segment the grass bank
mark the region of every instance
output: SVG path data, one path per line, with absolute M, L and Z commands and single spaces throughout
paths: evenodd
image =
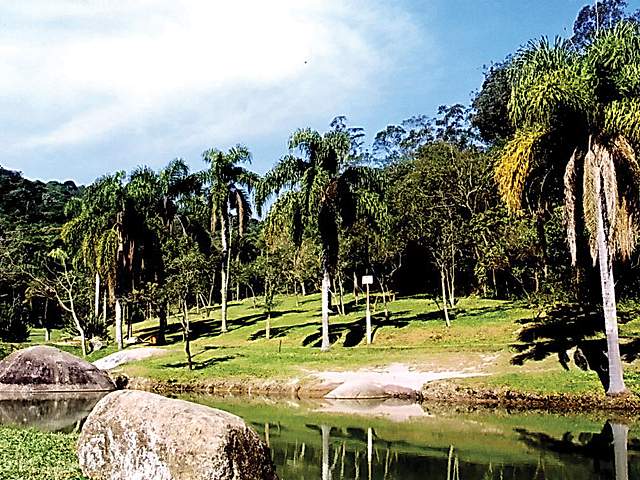
M 235 389 L 244 385 L 255 389 L 265 385 L 265 390 L 286 391 L 290 383 L 303 382 L 314 372 L 384 367 L 398 362 L 425 371 L 461 371 L 475 373 L 482 376 L 447 383 L 479 391 L 510 392 L 525 395 L 567 395 L 605 397 L 595 373 L 576 369 L 564 370 L 555 355 L 540 361 L 527 362 L 524 366 L 512 366 L 513 348 L 522 321 L 535 315 L 524 303 L 484 299 L 473 297 L 460 299 L 450 328 L 446 327 L 437 304 L 430 297 L 418 296 L 398 299 L 389 305 L 390 315 L 385 319 L 379 302 L 373 315 L 374 343 L 366 346 L 363 302 L 356 303 L 352 297 L 347 298 L 347 314 L 331 318 L 331 351 L 320 353 L 320 298 L 317 294 L 304 297 L 281 296 L 271 322 L 271 339 L 265 339 L 265 314 L 250 299 L 229 304 L 229 332 L 220 332 L 219 309 L 191 311 L 193 370 L 187 370 L 179 319 L 174 317 L 169 318 L 167 355 L 124 365 L 116 371 L 132 378 L 145 379 L 145 386 L 161 385 L 166 389 Z M 157 321 L 148 321 L 133 325 L 134 334 L 144 342 L 156 335 Z M 634 364 L 627 364 L 625 373 L 629 388 L 636 393 L 640 392 L 640 372 Z M 621 326 L 621 337 L 635 338 L 640 336 L 640 318 Z M 90 361 L 115 351 L 111 346 L 89 356 Z M 41 343 L 42 332 L 33 330 L 30 343 Z

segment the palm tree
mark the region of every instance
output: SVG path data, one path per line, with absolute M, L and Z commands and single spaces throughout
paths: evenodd
M 510 73 L 513 87 L 508 111 L 517 132 L 504 148 L 496 168 L 496 177 L 502 197 L 513 211 L 521 207 L 524 192 L 531 189 L 532 178 L 555 174 L 558 184 L 564 183 L 567 235 L 573 266 L 577 264 L 579 255 L 578 240 L 586 235 L 593 266 L 598 262 L 608 351 L 608 378 L 607 393 L 612 395 L 625 392 L 619 346 L 613 270 L 614 255 L 627 260 L 635 245 L 637 228 L 640 170 L 634 147 L 640 143 L 640 31 L 637 24 L 622 22 L 613 28 L 599 33 L 584 50 L 576 50 L 569 42 L 558 40 L 552 45 L 546 39 L 530 44 L 515 57 Z
M 121 317 L 120 291 L 121 271 L 118 267 L 125 249 L 122 244 L 123 234 L 122 214 L 125 203 L 124 171 L 102 177 L 84 190 L 82 195 L 71 200 L 66 207 L 66 212 L 70 219 L 62 228 L 61 238 L 81 256 L 83 263 L 94 272 L 96 280 L 95 306 L 94 315 L 98 316 L 100 292 L 101 288 L 108 292 L 109 301 L 116 306 L 116 337 L 119 347 L 122 348 L 121 329 L 118 323 Z
M 273 227 L 288 226 L 297 245 L 301 244 L 305 228 L 316 229 L 320 239 L 322 255 L 322 335 L 321 350 L 326 351 L 330 348 L 329 331 L 329 290 L 332 276 L 338 263 L 339 227 L 347 227 L 354 222 L 358 211 L 367 211 L 377 216 L 380 211 L 380 198 L 375 192 L 379 187 L 379 179 L 376 170 L 356 164 L 350 154 L 352 147 L 352 139 L 347 130 L 331 130 L 323 135 L 310 129 L 301 129 L 294 133 L 289 142 L 290 154 L 286 155 L 265 175 L 256 192 L 256 203 L 260 209 L 271 195 L 285 191 L 275 202 L 268 215 L 268 223 Z
M 137 277 L 153 282 L 161 288 L 165 285 L 166 276 L 162 247 L 167 235 L 171 234 L 176 226 L 182 229 L 182 233 L 186 233 L 185 220 L 179 211 L 182 201 L 199 192 L 202 186 L 196 175 L 190 173 L 188 165 L 181 159 L 175 159 L 157 173 L 149 168 L 141 167 L 132 172 L 127 188 L 127 194 L 135 211 L 137 238 L 137 242 L 145 247 L 142 250 L 145 261 L 141 261 L 137 273 Z M 165 343 L 165 333 L 167 322 L 167 307 L 165 302 L 161 301 L 159 307 L 159 324 L 157 340 L 159 344 Z
M 209 185 L 209 196 L 211 209 L 210 224 L 211 243 L 213 244 L 218 222 L 220 225 L 221 254 L 220 259 L 221 285 L 221 332 L 227 332 L 227 296 L 231 265 L 230 245 L 231 241 L 231 222 L 230 211 L 235 210 L 237 215 L 239 236 L 243 235 L 246 224 L 251 215 L 251 210 L 248 195 L 260 179 L 257 174 L 248 170 L 240 164 L 251 164 L 251 154 L 246 147 L 239 145 L 230 149 L 225 153 L 216 149 L 207 150 L 202 155 L 209 168 L 202 173 L 202 179 Z

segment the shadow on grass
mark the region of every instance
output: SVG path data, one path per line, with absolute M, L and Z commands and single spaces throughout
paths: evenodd
M 364 342 L 366 337 L 366 317 L 348 323 L 330 324 L 329 329 L 329 340 L 332 345 L 337 342 L 344 336 L 343 346 L 347 348 L 354 347 Z M 411 318 L 398 318 L 394 316 L 386 319 L 383 314 L 378 314 L 371 317 L 372 327 L 372 336 L 374 340 L 377 332 L 380 328 L 384 327 L 403 328 L 409 325 L 410 321 L 415 320 L 415 316 Z M 320 347 L 322 342 L 322 330 L 320 325 L 317 331 L 306 337 L 303 341 L 303 346 Z
M 192 319 L 190 325 L 192 341 L 201 338 L 209 338 L 218 336 L 222 334 L 220 319 Z M 242 328 L 251 326 L 256 324 L 264 318 L 264 314 L 260 313 L 256 313 L 228 320 L 227 324 L 228 328 L 228 332 Z M 182 333 L 181 323 L 175 322 L 168 325 L 165 329 L 165 345 L 171 345 L 183 342 Z M 137 336 L 143 341 L 148 341 L 158 334 L 158 325 L 137 331 Z M 300 310 L 287 310 L 273 313 L 271 318 L 275 318 L 292 313 L 300 313 Z
M 193 371 L 201 370 L 222 363 L 235 359 L 239 355 L 227 355 L 220 357 L 213 358 L 200 362 L 193 362 Z M 185 362 L 169 363 L 164 365 L 164 367 L 169 368 L 179 368 L 181 369 L 189 367 L 186 361 Z M 195 354 L 192 358 L 192 361 L 196 356 Z
M 518 335 L 518 342 L 511 346 L 517 353 L 511 360 L 513 364 L 520 365 L 527 361 L 539 361 L 553 355 L 557 356 L 561 365 L 568 370 L 571 362 L 569 351 L 573 349 L 573 360 L 576 366 L 584 370 L 592 370 L 596 372 L 606 391 L 609 382 L 608 373 L 607 344 L 604 335 L 604 320 L 601 308 L 597 305 L 562 304 L 549 307 L 545 314 L 539 314 L 519 321 L 523 326 Z M 622 359 L 628 362 L 638 359 L 640 355 L 640 338 L 627 339 L 620 337 L 620 348 Z M 622 324 L 627 323 L 637 316 L 637 311 L 618 311 L 618 322 Z

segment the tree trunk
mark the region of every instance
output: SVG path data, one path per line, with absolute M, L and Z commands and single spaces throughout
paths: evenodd
M 159 317 L 157 341 L 157 344 L 162 345 L 166 344 L 166 338 L 165 338 L 167 326 L 167 305 L 165 302 L 161 302 L 159 310 Z
M 183 319 L 182 323 L 183 331 L 183 337 L 185 344 L 185 351 L 189 370 L 193 370 L 192 360 L 190 348 L 190 323 L 186 299 L 182 301 L 183 307 Z
M 625 393 L 626 389 L 623 378 L 623 370 L 619 346 L 617 317 L 614 280 L 611 254 L 605 233 L 604 202 L 601 186 L 602 179 L 599 179 L 600 187 L 598 193 L 597 212 L 598 218 L 597 233 L 598 255 L 605 326 L 605 331 L 607 340 L 609 385 L 607 391 L 607 395 L 615 395 Z
M 301 286 L 302 296 L 305 297 L 307 295 L 306 288 L 304 281 L 302 281 L 300 282 Z
M 123 329 L 122 308 L 121 304 L 120 299 L 116 299 L 115 306 L 115 333 L 118 350 L 122 350 L 124 345 L 123 344 Z
M 69 304 L 70 308 L 69 309 L 73 319 L 75 325 L 78 332 L 80 336 L 81 344 L 81 349 L 83 357 L 86 357 L 87 353 L 86 342 L 86 337 L 84 329 L 82 326 L 80 321 L 76 314 L 75 307 L 72 294 L 69 292 Z
M 341 274 L 338 280 L 339 290 L 339 302 L 342 316 L 345 316 L 346 314 L 344 300 L 344 292 L 343 285 L 342 276 Z
M 329 300 L 330 276 L 327 268 L 325 267 L 323 274 L 322 285 L 322 292 L 321 296 L 322 300 L 322 336 L 321 351 L 328 351 L 330 347 L 329 332 L 329 306 L 330 298 Z
M 270 338 L 270 328 L 271 316 L 271 312 L 267 313 L 266 322 L 266 327 L 265 331 L 266 339 L 269 340 Z
M 450 305 L 453 309 L 455 306 L 455 259 L 453 259 L 450 268 L 448 278 L 449 276 L 449 299 Z
M 227 266 L 229 254 L 228 248 L 227 219 L 227 212 L 223 211 L 220 216 L 221 220 L 221 242 L 222 246 L 221 277 L 221 332 L 227 332 L 227 284 L 228 280 L 227 275 Z M 222 210 L 226 210 L 226 206 L 223 206 Z
M 294 292 L 296 307 L 299 307 L 299 302 L 298 293 L 297 284 L 294 279 L 293 284 Z
M 440 270 L 442 295 L 444 314 L 447 328 L 451 326 L 450 321 L 448 310 L 448 305 L 447 307 L 448 301 L 446 291 L 445 276 L 445 272 L 443 267 Z
M 103 324 L 106 324 L 107 320 L 107 293 L 106 288 L 103 294 L 102 318 Z
M 96 273 L 95 280 L 95 299 L 94 318 L 97 319 L 99 318 L 100 310 L 100 277 L 98 273 Z
M 49 325 L 48 320 L 48 303 L 49 303 L 48 299 L 45 299 L 45 303 L 43 316 L 43 320 L 42 322 L 44 330 L 44 338 L 45 342 L 50 342 L 51 338 L 51 332 L 48 325 Z
M 358 306 L 358 282 L 356 273 L 354 271 L 353 276 L 353 293 L 355 302 L 355 306 Z

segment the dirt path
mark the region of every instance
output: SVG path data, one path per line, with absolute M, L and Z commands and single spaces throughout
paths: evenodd
M 334 371 L 310 372 L 312 376 L 324 383 L 337 384 L 353 383 L 358 384 L 393 385 L 417 391 L 421 390 L 424 384 L 437 380 L 454 379 L 474 377 L 488 375 L 488 373 L 481 371 L 483 365 L 456 370 L 427 371 L 402 363 L 397 363 L 382 367 L 365 368 L 354 371 Z

